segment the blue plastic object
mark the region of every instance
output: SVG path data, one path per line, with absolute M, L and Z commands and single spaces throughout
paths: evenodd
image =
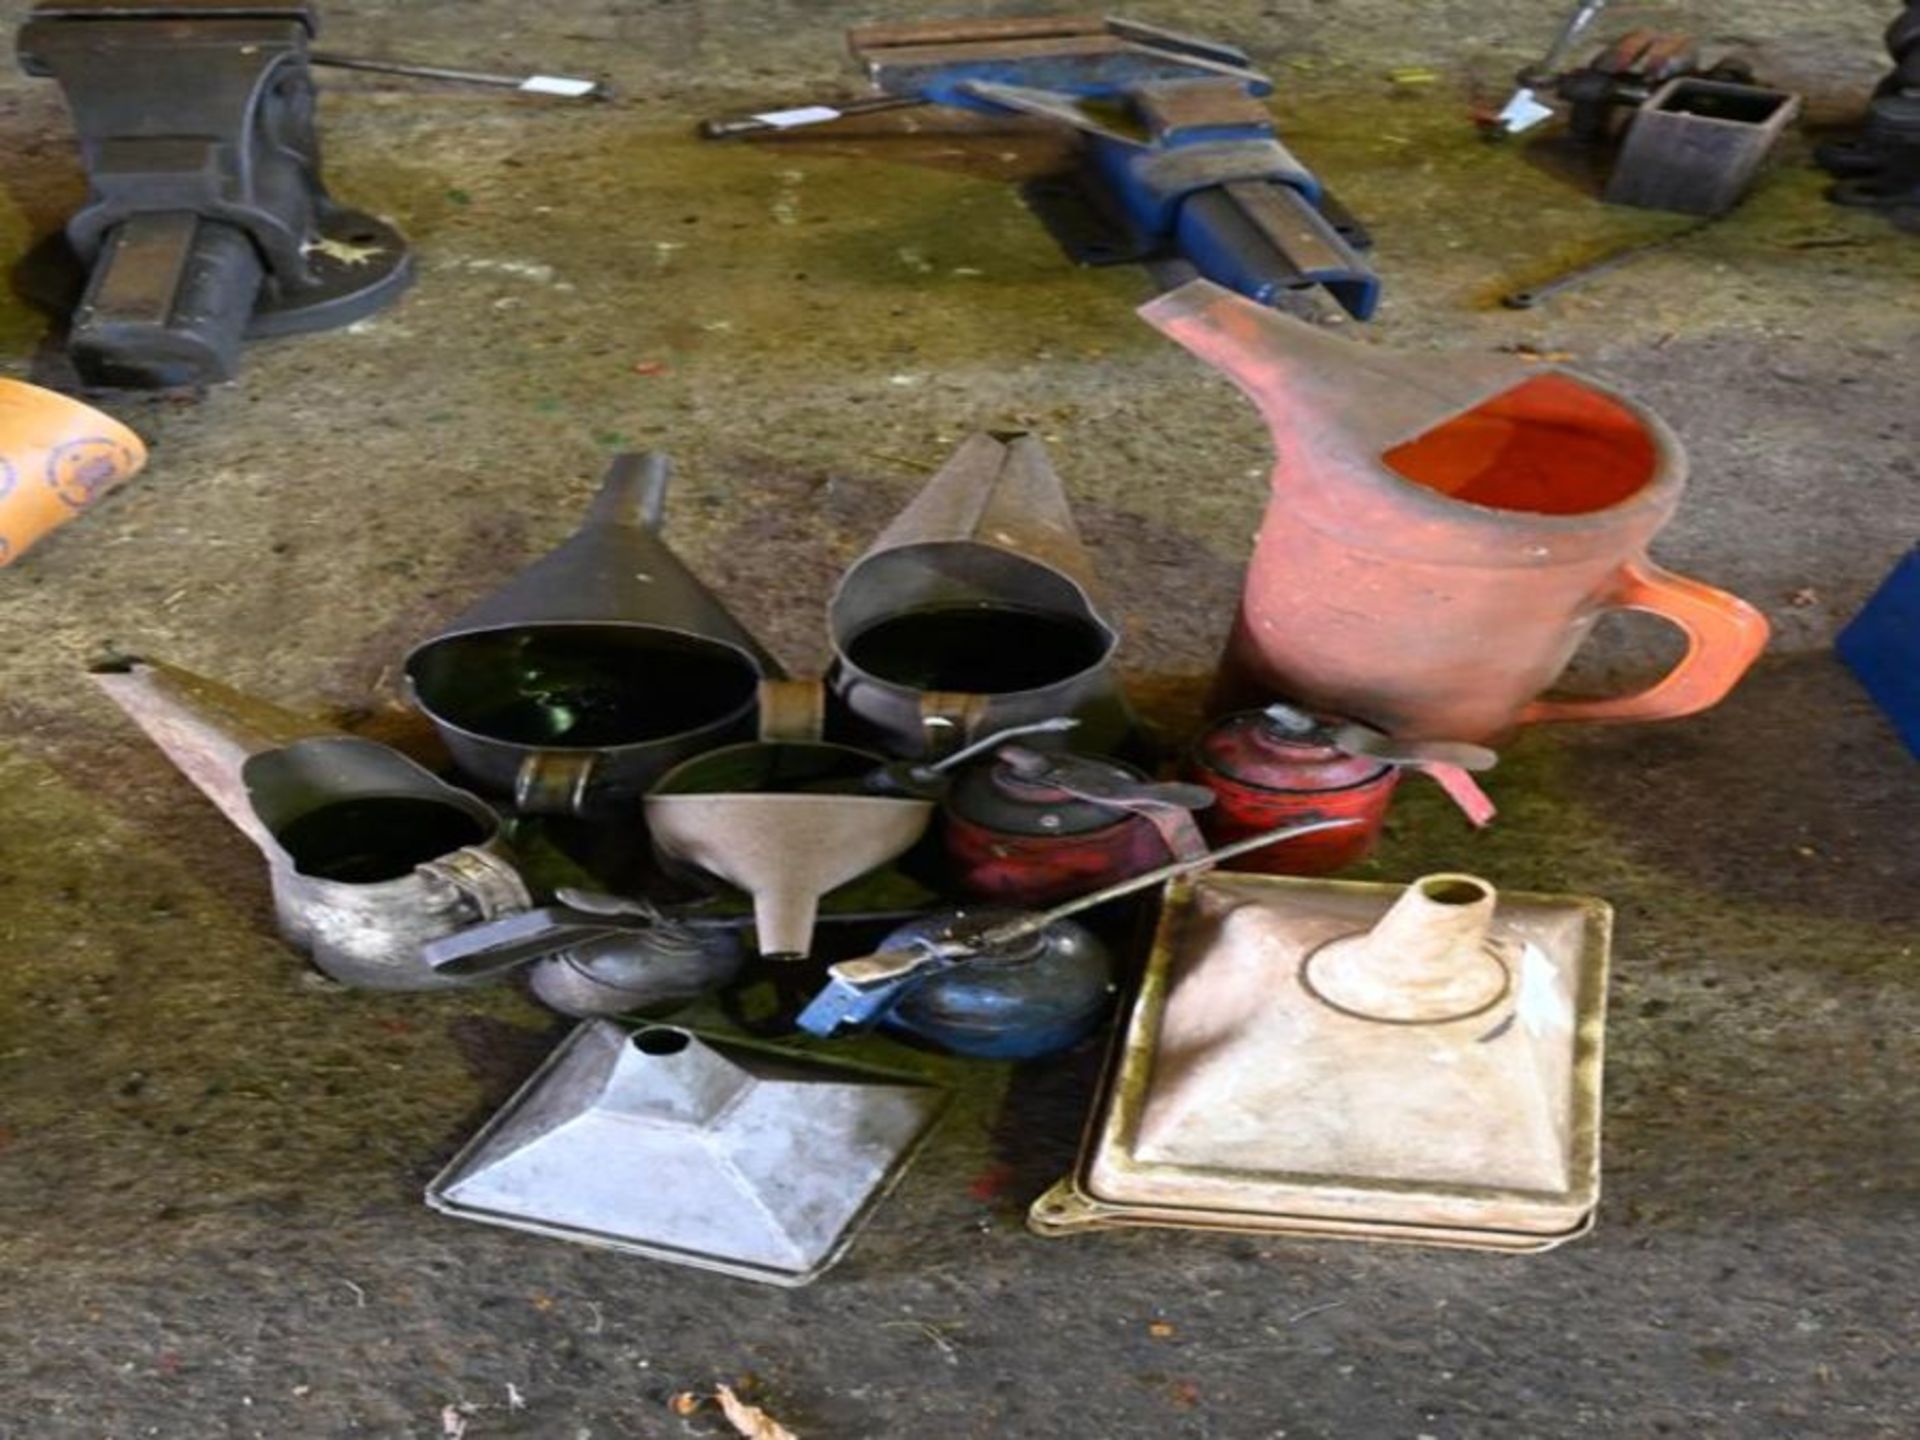
M 1920 760 L 1920 546 L 1916 546 L 1898 563 L 1858 615 L 1842 630 L 1835 643 L 1837 653 L 1893 724 L 1910 752 Z

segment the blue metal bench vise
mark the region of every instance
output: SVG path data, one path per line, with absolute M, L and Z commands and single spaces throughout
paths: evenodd
M 1377 304 L 1380 281 L 1359 252 L 1370 244 L 1365 232 L 1279 140 L 1264 98 L 1274 87 L 1240 49 L 1114 18 L 1072 17 L 969 22 L 918 22 L 852 30 L 848 41 L 877 93 L 851 102 L 813 105 L 708 123 L 701 132 L 711 138 L 779 132 L 876 111 L 935 104 L 991 115 L 1033 117 L 1070 127 L 1080 138 L 1074 170 L 1028 184 L 1025 197 L 1073 257 L 1092 265 L 1180 260 L 1207 278 L 1267 305 L 1319 285 L 1357 319 L 1368 319 Z

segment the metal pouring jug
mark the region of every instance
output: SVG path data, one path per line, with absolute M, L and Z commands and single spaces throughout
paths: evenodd
M 843 577 L 829 605 L 829 629 L 835 660 L 829 687 L 860 738 L 890 752 L 912 757 L 937 756 L 990 733 L 1045 716 L 1074 715 L 1083 721 L 1075 745 L 1100 752 L 1120 748 L 1133 726 L 1111 666 L 1120 633 L 1103 612 L 1090 560 L 1074 526 L 1063 486 L 1039 441 L 1031 435 L 972 434 Z
M 1276 695 L 1370 723 L 1400 738 L 1487 742 L 1534 721 L 1646 721 L 1694 713 L 1720 701 L 1765 647 L 1767 620 L 1737 597 L 1660 569 L 1645 551 L 1680 502 L 1687 466 L 1677 437 L 1649 410 L 1574 372 L 1487 354 L 1407 355 L 1347 340 L 1198 280 L 1141 307 L 1145 320 L 1231 378 L 1261 409 L 1277 451 L 1269 510 L 1256 544 L 1217 699 L 1222 709 L 1260 705 Z M 1595 700 L 1541 699 L 1605 612 L 1645 610 L 1682 629 L 1688 652 L 1666 677 L 1641 693 Z
M 266 858 L 280 932 L 322 971 L 345 984 L 379 989 L 432 989 L 465 982 L 467 977 L 437 975 L 418 953 L 425 942 L 532 904 L 500 840 L 498 816 L 480 800 L 443 782 L 387 746 L 341 734 L 327 725 L 177 667 L 128 657 L 95 666 L 92 678 Z
M 781 674 L 779 665 L 682 563 L 659 536 L 671 466 L 666 456 L 652 452 L 617 457 L 581 527 L 571 538 L 408 654 L 405 667 L 410 693 L 439 731 L 461 770 L 528 813 L 607 815 L 631 806 L 655 778 L 691 755 L 753 735 L 757 684 Z
M 500 837 L 499 817 L 483 801 L 442 781 L 404 756 L 377 742 L 342 736 L 313 738 L 253 756 L 241 768 L 254 813 L 273 843 L 268 855 L 276 915 L 284 938 L 310 955 L 317 969 L 343 984 L 368 989 L 427 990 L 463 983 L 465 978 L 436 971 L 420 955 L 424 944 L 482 921 L 527 908 L 533 902 Z

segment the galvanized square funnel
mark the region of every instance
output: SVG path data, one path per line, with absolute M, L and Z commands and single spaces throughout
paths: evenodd
M 867 1215 L 902 1172 L 946 1105 L 947 1091 L 912 1077 L 803 1058 L 765 1047 L 660 1026 L 631 1031 L 609 1020 L 584 1022 L 426 1190 L 427 1204 L 444 1213 L 791 1287 L 809 1282 L 838 1259 Z

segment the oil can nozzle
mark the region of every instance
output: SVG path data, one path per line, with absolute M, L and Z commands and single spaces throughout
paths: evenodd
M 875 1024 L 909 988 L 980 953 L 1011 948 L 1055 924 L 1087 910 L 1182 876 L 1197 873 L 1252 851 L 1309 834 L 1361 824 L 1358 819 L 1344 818 L 1283 827 L 1254 835 L 1191 858 L 1182 859 L 1114 883 L 1043 911 L 1030 912 L 965 937 L 920 940 L 910 949 L 884 951 L 829 966 L 828 983 L 801 1012 L 796 1023 L 805 1032 L 826 1038 Z
M 1352 721 L 1324 721 L 1293 706 L 1277 702 L 1261 712 L 1272 738 L 1280 743 L 1321 746 L 1395 767 L 1418 770 L 1434 779 L 1476 827 L 1484 827 L 1497 813 L 1491 798 L 1474 781 L 1470 772 L 1486 771 L 1497 765 L 1497 753 L 1485 747 L 1459 741 L 1397 739 L 1376 728 Z
M 938 792 L 945 775 L 954 768 L 1017 737 L 1043 733 L 1062 733 L 1073 730 L 1081 723 L 1077 717 L 1057 716 L 1004 728 L 934 762 L 896 762 L 885 767 L 871 777 L 872 788 L 886 793 L 920 795 Z

